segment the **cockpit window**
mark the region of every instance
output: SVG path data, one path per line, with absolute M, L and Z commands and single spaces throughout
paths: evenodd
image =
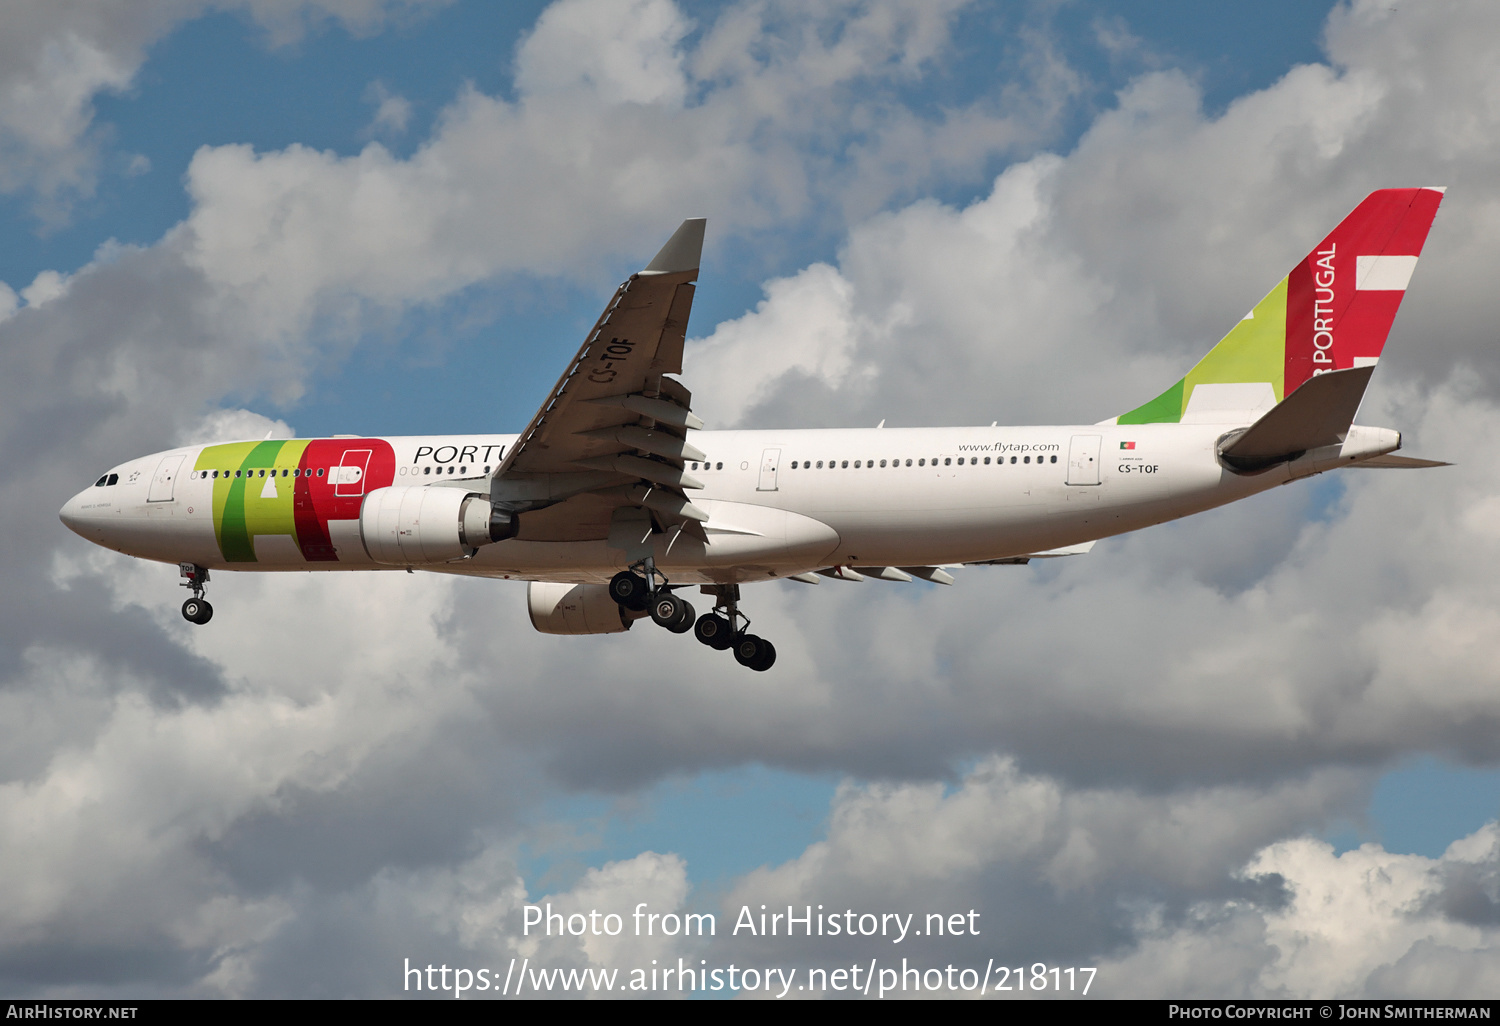
M 108 475 L 104 475 L 95 483 L 95 487 L 102 487 L 106 485 L 108 479 Z
M 112 473 L 107 476 L 106 485 L 108 486 L 112 486 L 117 484 L 119 480 L 119 476 L 115 473 Z

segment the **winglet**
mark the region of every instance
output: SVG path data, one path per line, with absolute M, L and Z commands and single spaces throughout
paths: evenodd
M 697 270 L 699 266 L 706 225 L 706 218 L 692 218 L 683 221 L 671 237 L 641 273 L 646 274 L 657 274 L 676 273 Z

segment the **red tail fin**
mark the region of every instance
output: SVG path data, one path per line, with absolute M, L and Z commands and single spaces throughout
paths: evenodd
M 1442 197 L 1441 188 L 1379 190 L 1371 194 L 1331 232 L 1321 244 L 1290 272 L 1287 287 L 1284 396 L 1318 372 L 1371 365 L 1378 359 Z

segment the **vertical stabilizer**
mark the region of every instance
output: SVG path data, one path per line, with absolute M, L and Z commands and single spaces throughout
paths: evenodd
M 1377 362 L 1443 195 L 1442 188 L 1384 189 L 1370 194 L 1181 380 L 1152 401 L 1115 419 L 1120 424 L 1167 423 L 1233 423 L 1254 420 L 1314 376 L 1329 371 L 1372 366 Z

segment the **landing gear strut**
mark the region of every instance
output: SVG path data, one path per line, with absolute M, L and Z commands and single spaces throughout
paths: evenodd
M 650 558 L 613 576 L 609 586 L 609 593 L 618 605 L 634 612 L 647 612 L 656 623 L 675 633 L 685 633 L 690 630 L 701 643 L 717 650 L 732 650 L 735 658 L 740 664 L 757 671 L 765 671 L 775 663 L 776 651 L 771 642 L 747 632 L 751 621 L 738 610 L 739 585 L 706 585 L 701 590 L 715 598 L 714 610 L 698 617 L 692 605 L 673 593 L 672 587 Z
M 712 585 L 701 589 L 715 597 L 714 610 L 699 618 L 694 628 L 695 635 L 700 642 L 717 650 L 732 649 L 736 660 L 742 665 L 757 671 L 766 671 L 775 663 L 776 653 L 773 643 L 747 632 L 751 621 L 738 610 L 739 590 L 738 585 Z
M 187 579 L 180 585 L 191 589 L 193 595 L 182 604 L 182 616 L 190 622 L 199 625 L 208 623 L 213 614 L 213 608 L 203 597 L 209 577 L 209 572 L 206 568 L 190 563 L 179 564 L 181 576 Z
M 675 633 L 684 633 L 692 629 L 696 613 L 691 604 L 673 594 L 666 578 L 655 568 L 654 560 L 648 558 L 630 569 L 617 574 L 611 579 L 609 591 L 618 605 L 635 612 L 646 611 L 657 624 Z

